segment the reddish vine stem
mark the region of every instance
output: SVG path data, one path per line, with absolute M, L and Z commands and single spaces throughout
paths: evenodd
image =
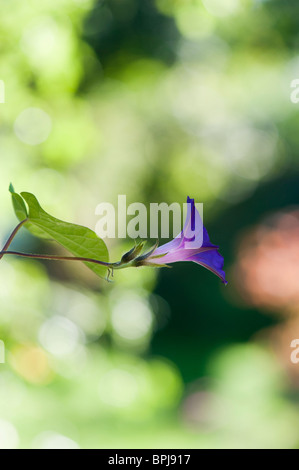
M 28 219 L 26 218 L 17 225 L 9 237 L 2 250 L 0 253 L 0 259 L 2 258 L 5 253 L 7 249 L 10 245 L 15 236 L 24 223 L 26 223 Z
M 85 257 L 70 257 L 66 256 L 46 255 L 34 254 L 26 253 L 15 251 L 9 251 L 7 250 L 15 236 L 19 230 L 28 220 L 27 218 L 18 224 L 12 232 L 5 244 L 0 252 L 0 259 L 5 255 L 14 255 L 23 257 L 40 259 L 57 260 L 67 260 L 87 262 L 93 263 L 105 266 L 109 268 L 117 267 L 119 264 L 118 262 L 114 263 L 110 263 L 89 258 Z
M 97 264 L 112 268 L 117 266 L 119 264 L 117 263 L 112 263 L 96 260 L 91 258 L 83 257 L 74 257 L 64 256 L 50 255 L 44 254 L 46 255 L 25 253 L 16 251 L 6 251 L 2 250 L 0 253 L 0 257 L 4 256 L 5 255 L 14 255 L 28 258 L 43 259 L 51 260 L 72 261 L 77 261 L 88 262 Z

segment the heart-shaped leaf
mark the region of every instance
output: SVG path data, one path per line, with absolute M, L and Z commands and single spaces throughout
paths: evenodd
M 86 227 L 62 221 L 50 215 L 43 210 L 35 196 L 27 192 L 22 192 L 21 196 L 13 191 L 13 187 L 10 187 L 15 212 L 19 220 L 29 219 L 25 223 L 25 227 L 35 235 L 50 239 L 49 238 L 53 239 L 62 245 L 76 257 L 81 257 L 90 258 L 105 262 L 109 262 L 109 255 L 106 245 L 103 240 L 98 237 L 92 230 Z M 108 269 L 104 266 L 93 263 L 85 262 L 85 264 L 94 272 L 101 277 L 105 277 Z M 24 200 L 26 201 L 29 211 L 27 212 L 26 206 Z
M 13 206 L 15 213 L 19 221 L 24 221 L 22 220 L 28 219 L 25 225 L 23 226 L 35 236 L 49 240 L 50 237 L 37 227 L 30 223 L 28 217 L 28 212 L 25 203 L 23 199 L 19 194 L 14 191 L 14 188 L 12 184 L 10 184 L 9 189 L 11 193 Z

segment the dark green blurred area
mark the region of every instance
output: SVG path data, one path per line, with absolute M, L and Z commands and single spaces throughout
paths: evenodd
M 230 0 L 111 0 L 94 2 L 90 0 L 34 1 L 1 0 L 0 78 L 5 84 L 5 103 L 0 103 L 1 197 L 1 237 L 4 241 L 16 223 L 7 189 L 12 180 L 17 191 L 34 192 L 46 210 L 57 217 L 94 228 L 98 219 L 94 209 L 103 200 L 116 204 L 118 194 L 125 194 L 128 202 L 185 202 L 187 195 L 204 204 L 204 221 L 212 242 L 220 246 L 229 285 L 224 287 L 215 275 L 193 263 L 177 263 L 170 269 L 141 268 L 117 272 L 111 285 L 97 278 L 83 266 L 3 258 L 0 267 L 0 337 L 6 346 L 6 363 L 0 365 L 0 447 L 191 448 L 298 447 L 299 365 L 291 362 L 291 341 L 299 337 L 298 236 L 297 201 L 298 197 L 299 104 L 291 102 L 291 82 L 299 76 L 298 3 L 294 1 Z M 14 248 L 35 252 L 62 253 L 55 244 L 42 242 L 23 231 L 14 242 Z M 132 246 L 132 240 L 108 240 L 112 260 Z

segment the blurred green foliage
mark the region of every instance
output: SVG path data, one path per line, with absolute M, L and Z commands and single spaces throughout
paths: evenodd
M 5 83 L 5 103 L 0 104 L 0 149 L 2 162 L 0 177 L 1 237 L 4 241 L 16 223 L 6 186 L 12 179 L 17 190 L 37 193 L 48 213 L 94 228 L 97 221 L 95 206 L 102 201 L 117 203 L 117 194 L 126 194 L 129 202 L 185 202 L 187 194 L 204 204 L 204 219 L 213 243 L 220 244 L 230 285 L 226 288 L 208 271 L 182 263 L 169 270 L 134 269 L 116 273 L 113 285 L 100 280 L 81 265 L 2 258 L 0 269 L 0 337 L 6 345 L 6 364 L 0 364 L 0 447 L 63 447 L 130 448 L 298 447 L 298 388 L 277 356 L 273 352 L 268 332 L 278 319 L 247 305 L 239 299 L 232 275 L 237 243 L 251 225 L 259 223 L 269 212 L 298 203 L 299 108 L 290 101 L 290 82 L 299 76 L 298 3 L 294 0 L 96 0 L 53 0 L 39 1 L 0 0 L 0 77 Z M 46 244 L 23 231 L 14 242 L 14 248 L 57 253 L 56 245 Z M 113 260 L 132 246 L 132 241 L 108 241 Z

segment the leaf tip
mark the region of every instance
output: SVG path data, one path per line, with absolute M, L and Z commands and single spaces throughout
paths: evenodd
M 13 193 L 11 194 L 15 193 L 14 187 L 12 183 L 10 181 L 9 188 L 10 193 Z

